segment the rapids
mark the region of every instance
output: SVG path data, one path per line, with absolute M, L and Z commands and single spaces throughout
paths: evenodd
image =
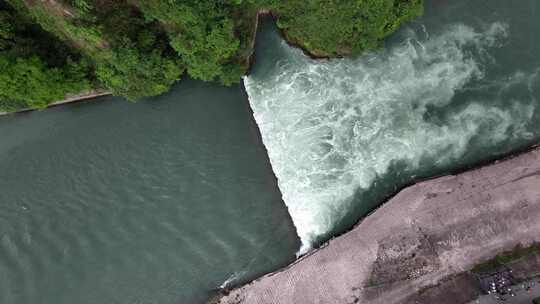
M 533 86 L 538 80 L 540 68 L 527 71 L 515 70 L 498 79 L 486 81 L 486 66 L 496 64 L 496 58 L 491 55 L 493 51 L 505 45 L 512 30 L 506 22 L 494 22 L 480 27 L 473 27 L 461 23 L 449 24 L 443 31 L 431 33 L 425 26 L 409 27 L 403 31 L 400 43 L 355 59 L 314 60 L 282 41 L 276 45 L 279 60 L 274 64 L 258 63 L 266 66 L 244 79 L 250 102 L 282 194 L 302 242 L 301 254 L 306 252 L 322 237 L 332 232 L 336 224 L 347 215 L 351 207 L 359 193 L 369 189 L 377 179 L 388 173 L 390 167 L 397 162 L 405 163 L 408 170 L 414 170 L 420 167 L 423 160 L 432 160 L 427 166 L 445 166 L 458 159 L 467 151 L 473 137 L 487 145 L 495 145 L 511 138 L 531 139 L 534 135 L 525 127 L 532 118 L 536 103 Z M 449 107 L 461 92 L 477 89 L 470 84 L 489 86 L 497 93 L 493 96 L 477 96 L 469 98 L 462 104 Z M 508 91 L 524 85 L 531 93 L 525 98 L 502 100 Z

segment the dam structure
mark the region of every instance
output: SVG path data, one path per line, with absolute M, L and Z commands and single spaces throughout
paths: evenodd
M 217 302 L 221 304 L 264 304 L 353 303 L 376 304 L 409 303 L 419 292 L 471 269 L 477 264 L 487 261 L 500 252 L 512 250 L 518 245 L 529 245 L 540 242 L 540 148 L 527 153 L 478 169 L 455 175 L 446 176 L 422 182 L 405 189 L 365 219 L 349 232 L 330 241 L 321 248 L 301 259 L 287 268 L 265 276 L 253 282 L 232 291 Z
M 509 10 L 502 16 L 482 16 L 482 21 L 458 18 L 433 25 L 433 19 L 442 19 L 447 10 L 427 5 L 425 17 L 412 24 L 405 25 L 387 44 L 386 48 L 372 51 L 356 58 L 317 60 L 307 56 L 300 50 L 290 46 L 282 39 L 272 20 L 265 20 L 259 30 L 253 72 L 243 79 L 246 91 L 283 198 L 302 243 L 299 254 L 304 254 L 333 235 L 341 233 L 380 204 L 388 195 L 420 178 L 443 175 L 453 170 L 493 159 L 538 142 L 540 135 L 539 129 L 540 67 L 535 50 L 540 48 L 540 44 L 515 38 L 531 26 L 519 24 L 516 12 Z M 457 3 L 465 10 L 479 8 L 461 1 Z M 525 54 L 516 59 L 515 52 L 520 49 L 528 50 Z

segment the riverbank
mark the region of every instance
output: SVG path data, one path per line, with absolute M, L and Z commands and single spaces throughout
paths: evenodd
M 20 113 L 37 110 L 40 110 L 57 106 L 86 100 L 100 97 L 112 95 L 112 92 L 101 90 L 92 90 L 92 91 L 75 94 L 70 94 L 65 97 L 65 99 L 53 102 L 49 104 L 44 108 L 25 108 L 13 111 L 0 111 L 0 116 L 9 114 Z M 248 76 L 252 66 L 254 65 L 255 61 L 254 51 L 257 34 L 260 24 L 261 18 L 267 17 L 271 18 L 275 23 L 275 17 L 270 9 L 259 9 L 255 15 L 251 32 L 250 45 L 249 52 L 246 56 L 245 62 L 247 67 L 246 72 Z M 304 53 L 314 59 L 318 59 L 329 58 L 327 57 L 319 57 L 311 53 L 300 45 L 294 43 L 286 38 L 286 33 L 282 32 L 283 39 L 292 46 L 300 48 Z
M 520 244 L 527 245 L 540 241 L 540 224 L 537 220 L 540 216 L 540 148 L 494 164 L 457 175 L 443 177 L 422 182 L 405 189 L 343 236 L 332 240 L 320 249 L 299 260 L 287 268 L 265 276 L 222 297 L 217 303 L 402 303 L 414 298 L 416 294 L 464 272 L 504 251 L 508 251 Z
M 53 107 L 70 103 L 78 102 L 99 97 L 108 96 L 112 94 L 108 91 L 96 90 L 91 91 L 77 94 L 70 94 L 65 97 L 65 99 L 48 104 L 44 109 Z M 4 112 L 0 111 L 0 115 L 4 115 L 18 113 L 31 111 L 38 110 L 43 110 L 39 108 L 26 108 L 10 112 Z
M 25 108 L 13 111 L 0 111 L 0 116 L 10 114 L 19 113 L 49 108 L 70 103 L 72 103 L 100 97 L 112 95 L 112 92 L 101 90 L 92 90 L 92 91 L 75 94 L 70 94 L 65 97 L 65 99 L 53 102 L 49 104 L 44 108 Z M 248 75 L 255 62 L 254 56 L 255 44 L 261 18 L 267 17 L 271 18 L 275 23 L 275 17 L 270 9 L 259 9 L 256 13 L 254 18 L 250 36 L 250 44 L 248 53 L 245 58 L 246 70 L 246 75 Z M 282 36 L 284 40 L 292 46 L 300 48 L 305 54 L 315 59 L 321 59 L 324 57 L 317 57 L 316 55 L 312 54 L 306 49 L 286 39 L 286 35 L 284 31 Z

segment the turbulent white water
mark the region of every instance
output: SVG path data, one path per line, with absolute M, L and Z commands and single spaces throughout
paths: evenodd
M 247 273 L 244 271 L 240 271 L 242 272 L 235 272 L 228 277 L 219 287 L 219 289 L 224 289 L 228 287 L 233 283 L 234 283 L 240 279 Z
M 513 105 L 499 108 L 481 100 L 473 100 L 449 115 L 444 122 L 432 123 L 426 116 L 429 107 L 441 107 L 449 104 L 453 98 L 469 81 L 483 79 L 482 62 L 489 58 L 489 51 L 503 44 L 508 35 L 508 27 L 501 23 L 494 23 L 480 31 L 464 25 L 453 25 L 443 33 L 419 40 L 412 31 L 408 40 L 400 46 L 353 60 L 347 59 L 324 61 L 312 60 L 284 43 L 280 46 L 288 54 L 269 73 L 261 77 L 251 76 L 244 78 L 247 92 L 284 199 L 303 244 L 300 253 L 307 252 L 317 237 L 330 231 L 335 223 L 345 215 L 356 191 L 370 187 L 376 177 L 385 174 L 392 163 L 397 160 L 405 161 L 414 169 L 422 157 L 436 157 L 441 164 L 463 154 L 471 138 L 482 131 L 485 140 L 494 144 L 512 136 L 529 136 L 523 126 L 532 117 L 532 105 L 515 101 Z M 518 72 L 505 83 L 529 81 L 539 73 L 529 76 Z

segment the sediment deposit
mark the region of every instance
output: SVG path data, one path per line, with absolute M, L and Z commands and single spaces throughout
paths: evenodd
M 540 148 L 527 153 L 478 169 L 454 176 L 448 176 L 422 182 L 405 189 L 347 233 L 330 241 L 327 245 L 283 270 L 263 277 L 249 284 L 232 291 L 220 299 L 218 303 L 229 304 L 251 303 L 256 304 L 271 303 L 275 304 L 350 303 L 406 303 L 420 291 L 446 281 L 503 251 L 510 250 L 519 244 L 527 245 L 540 241 Z

